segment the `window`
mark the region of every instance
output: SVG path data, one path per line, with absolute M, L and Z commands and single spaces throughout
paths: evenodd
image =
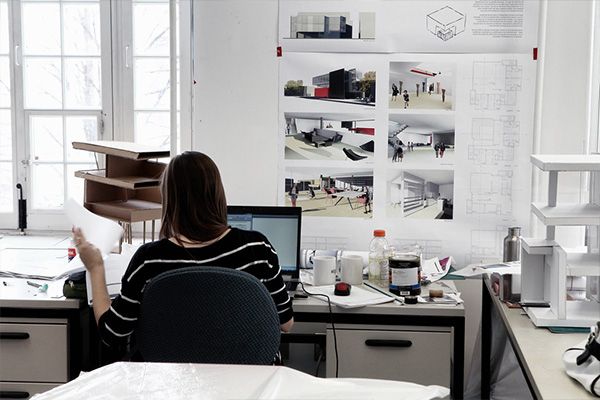
M 7 0 L 0 0 L 0 213 L 7 214 L 12 216 L 14 212 L 14 194 L 16 189 L 13 184 L 12 116 L 11 84 L 10 67 L 10 60 L 9 25 L 8 4 Z
M 22 0 L 21 7 L 23 97 L 25 124 L 29 146 L 29 184 L 32 212 L 61 209 L 68 196 L 83 200 L 82 180 L 73 176 L 76 169 L 90 169 L 95 166 L 93 156 L 86 152 L 77 152 L 72 149 L 71 142 L 79 140 L 96 140 L 101 138 L 100 132 L 103 100 L 102 81 L 109 71 L 102 71 L 101 64 L 102 48 L 100 6 L 100 0 L 73 1 L 63 0 L 42 2 L 27 0 Z
M 81 140 L 116 140 L 135 141 L 169 148 L 171 144 L 171 89 L 170 0 L 0 0 L 0 229 L 17 227 L 16 183 L 22 183 L 28 207 L 28 224 L 30 228 L 68 229 L 62 209 L 67 197 L 83 200 L 83 180 L 74 176 L 76 170 L 98 168 L 93 153 L 74 151 L 70 142 Z M 175 3 L 186 18 L 182 19 L 187 30 L 185 41 L 188 47 L 191 39 L 191 1 L 181 1 L 186 7 L 179 7 L 179 0 Z M 186 106 L 186 127 L 191 119 L 191 98 L 182 101 Z M 190 82 L 190 54 L 184 55 L 186 79 Z M 186 91 L 189 95 L 192 87 L 189 83 Z M 190 141 L 191 133 L 187 133 L 186 143 Z

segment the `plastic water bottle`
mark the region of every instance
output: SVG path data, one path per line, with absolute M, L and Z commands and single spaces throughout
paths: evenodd
M 389 252 L 390 248 L 385 237 L 385 230 L 374 230 L 372 239 L 369 248 L 369 254 L 368 277 L 369 281 L 383 288 L 387 288 L 389 285 Z

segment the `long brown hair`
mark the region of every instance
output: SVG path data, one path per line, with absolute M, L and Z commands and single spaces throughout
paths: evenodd
M 225 194 L 219 171 L 212 159 L 203 153 L 192 151 L 186 151 L 172 159 L 164 171 L 161 184 L 162 206 L 162 223 L 160 233 L 161 238 L 177 237 L 182 235 L 191 240 L 200 242 L 214 239 L 223 233 L 227 228 L 227 206 Z

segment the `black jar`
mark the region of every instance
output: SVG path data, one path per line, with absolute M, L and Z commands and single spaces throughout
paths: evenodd
M 420 295 L 421 291 L 420 280 L 420 256 L 413 254 L 408 254 L 396 253 L 389 259 L 389 291 L 394 294 L 401 296 L 415 296 Z

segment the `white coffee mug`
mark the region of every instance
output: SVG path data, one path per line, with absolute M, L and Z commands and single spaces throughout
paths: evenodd
M 314 256 L 312 259 L 314 264 L 313 275 L 313 284 L 316 286 L 326 285 L 330 285 L 335 284 L 336 274 L 336 257 L 332 256 Z
M 363 280 L 363 260 L 362 256 L 358 255 L 345 255 L 341 257 L 341 280 L 352 285 L 358 285 L 362 284 Z

